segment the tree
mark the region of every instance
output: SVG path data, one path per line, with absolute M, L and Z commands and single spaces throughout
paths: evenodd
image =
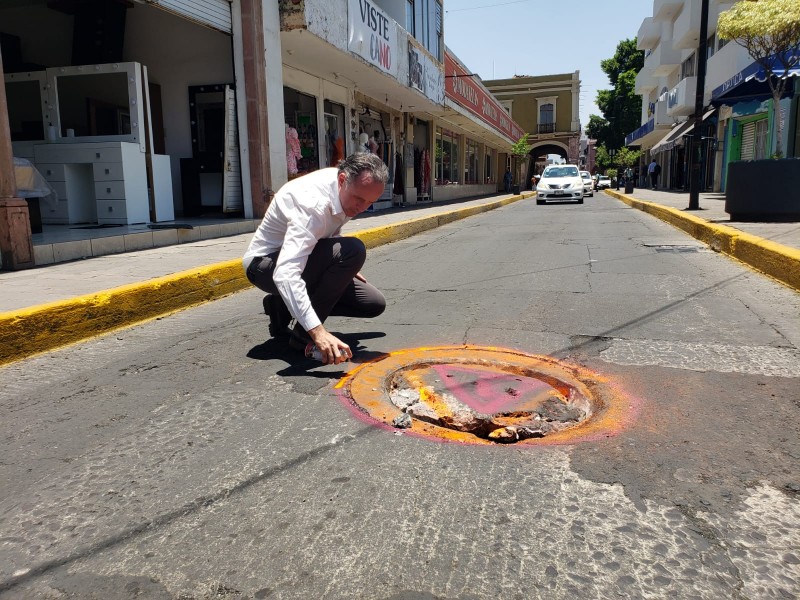
M 524 133 L 520 139 L 511 146 L 511 154 L 514 159 L 515 165 L 513 170 L 514 176 L 517 183 L 521 183 L 523 177 L 522 172 L 531 151 L 532 145 L 528 143 L 529 133 Z
M 720 38 L 735 40 L 746 49 L 755 62 L 759 64 L 767 80 L 773 99 L 773 120 L 776 125 L 775 156 L 779 157 L 783 155 L 782 139 L 783 127 L 779 104 L 786 87 L 790 70 L 800 63 L 800 2 L 796 0 L 742 0 L 734 5 L 731 9 L 720 14 L 717 31 Z
M 636 49 L 636 39 L 623 40 L 617 46 L 614 56 L 601 61 L 601 68 L 608 77 L 613 89 L 598 91 L 596 101 L 603 117 L 591 114 L 586 134 L 608 149 L 620 149 L 624 144 L 624 139 L 627 134 L 639 127 L 640 122 L 642 98 L 635 91 L 635 78 L 644 65 L 644 52 Z

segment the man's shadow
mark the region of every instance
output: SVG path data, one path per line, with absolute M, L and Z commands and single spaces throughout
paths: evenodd
M 354 334 L 345 334 L 337 332 L 330 333 L 350 346 L 353 356 L 350 361 L 334 366 L 325 365 L 315 360 L 306 357 L 300 352 L 290 348 L 286 339 L 271 338 L 262 343 L 251 348 L 247 355 L 249 359 L 264 361 L 281 361 L 286 363 L 286 367 L 276 372 L 279 375 L 287 377 L 305 376 L 329 379 L 340 379 L 355 366 L 386 356 L 383 352 L 370 351 L 361 342 L 366 340 L 385 337 L 385 332 L 362 332 Z

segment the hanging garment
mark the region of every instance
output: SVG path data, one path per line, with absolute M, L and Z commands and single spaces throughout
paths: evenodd
M 344 139 L 338 135 L 332 145 L 332 154 L 331 161 L 329 166 L 337 166 L 339 162 L 344 158 Z
M 295 175 L 298 173 L 297 160 L 301 158 L 302 154 L 297 130 L 290 126 L 286 131 L 286 141 L 287 163 L 288 175 Z
M 404 177 L 403 158 L 400 152 L 395 152 L 395 168 L 393 190 L 393 194 L 399 195 L 403 195 L 403 181 Z
M 430 194 L 430 175 L 431 171 L 430 158 L 430 152 L 427 148 L 423 151 L 422 168 L 422 189 L 424 194 Z

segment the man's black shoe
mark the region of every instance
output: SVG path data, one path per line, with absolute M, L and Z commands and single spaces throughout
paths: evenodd
M 291 319 L 291 315 L 280 297 L 272 294 L 267 294 L 263 300 L 264 313 L 269 317 L 269 333 L 271 337 L 278 338 L 286 338 L 289 334 L 288 326 Z

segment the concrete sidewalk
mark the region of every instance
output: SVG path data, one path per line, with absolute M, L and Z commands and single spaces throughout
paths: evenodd
M 250 287 L 241 265 L 241 258 L 253 233 L 98 257 L 23 271 L 0 273 L 0 365 L 139 322 L 161 316 Z M 531 196 L 531 191 L 519 195 L 499 195 L 455 202 L 418 205 L 402 209 L 363 214 L 346 225 L 342 232 L 361 238 L 369 248 L 401 239 L 473 215 L 488 211 Z
M 700 211 L 690 211 L 686 210 L 689 204 L 689 193 L 635 188 L 631 197 L 640 200 L 674 208 L 714 224 L 725 225 L 761 238 L 791 247 L 800 250 L 800 222 L 778 223 L 753 223 L 730 220 L 730 215 L 724 211 L 725 201 L 725 195 L 720 193 L 706 193 L 700 194 L 699 203 Z
M 630 206 L 657 217 L 707 244 L 714 250 L 730 256 L 800 292 L 800 223 L 755 223 L 731 221 L 724 209 L 724 194 L 701 194 L 699 201 L 700 210 L 688 211 L 689 194 L 635 188 L 633 193 L 627 195 L 615 190 L 606 190 L 606 193 L 621 200 Z

